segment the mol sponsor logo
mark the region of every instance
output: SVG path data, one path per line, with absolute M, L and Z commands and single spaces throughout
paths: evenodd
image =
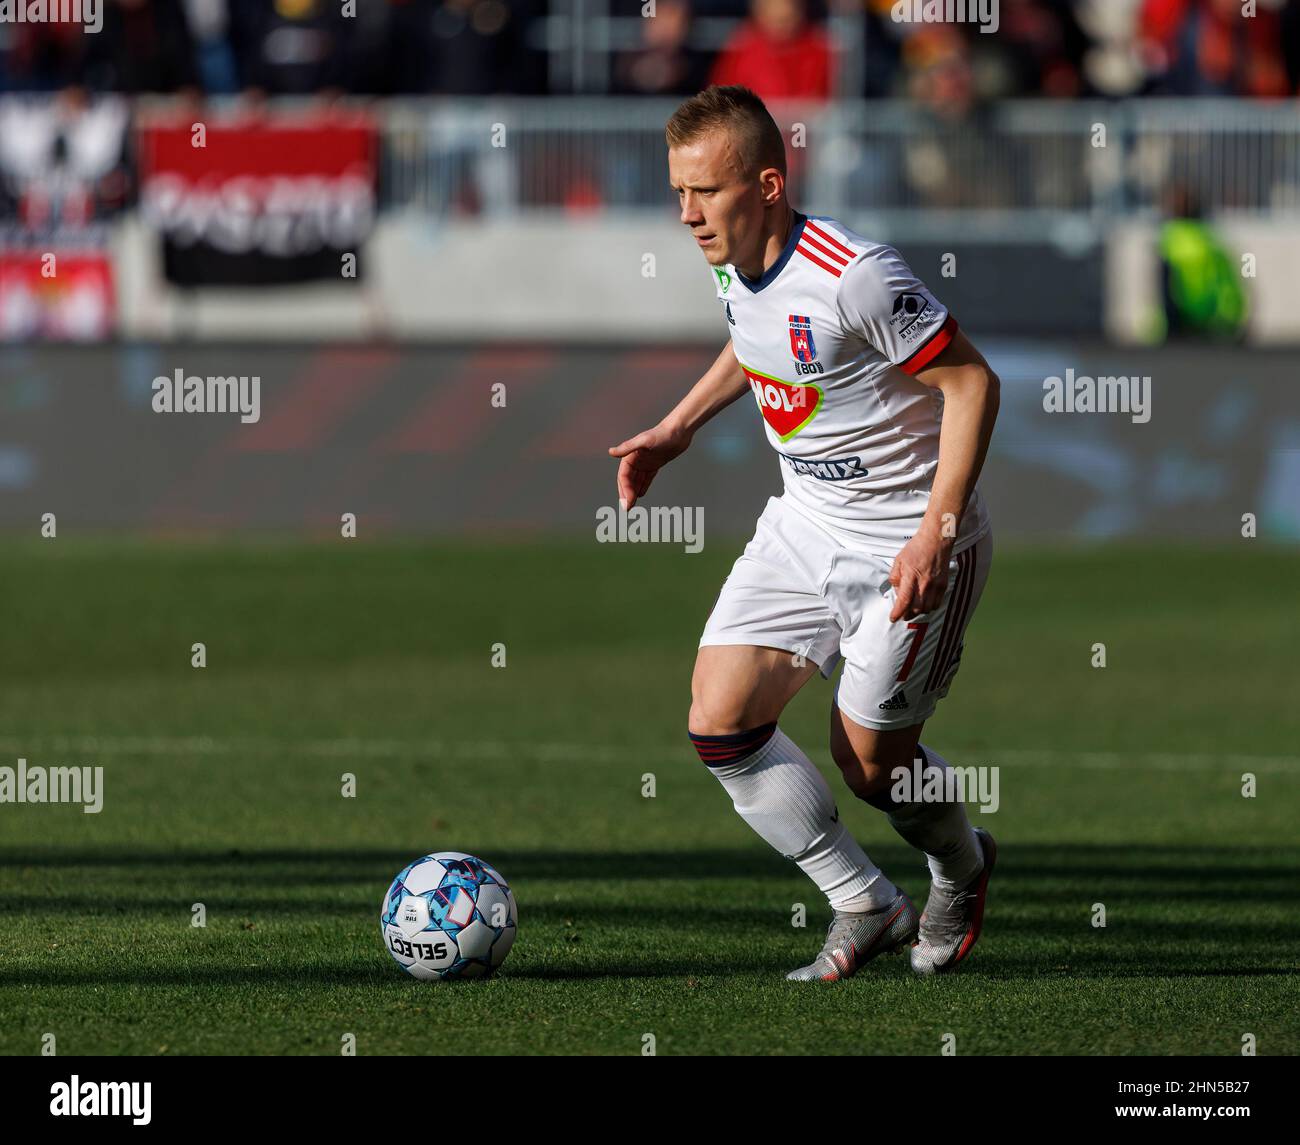
M 820 408 L 824 396 L 822 388 L 814 383 L 790 383 L 747 367 L 741 364 L 764 419 L 783 443 L 793 437 L 811 421 Z

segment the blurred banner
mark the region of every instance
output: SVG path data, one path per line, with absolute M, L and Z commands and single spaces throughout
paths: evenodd
M 0 341 L 29 339 L 95 341 L 112 337 L 118 330 L 114 259 L 110 247 L 111 221 L 122 213 L 128 199 L 130 182 L 128 148 L 130 117 L 127 102 L 112 96 L 89 100 L 83 92 L 69 91 L 54 97 L 11 96 L 0 99 Z
M 359 276 L 358 255 L 374 224 L 378 138 L 374 124 L 364 115 L 342 118 L 331 113 L 280 120 L 220 123 L 145 123 L 139 130 L 141 200 L 145 218 L 159 233 L 164 247 L 164 276 L 179 286 L 258 286 L 326 280 L 356 280 Z
M 115 308 L 112 266 L 104 253 L 46 253 L 0 252 L 0 341 L 39 338 L 52 340 L 97 341 L 110 337 L 114 331 Z

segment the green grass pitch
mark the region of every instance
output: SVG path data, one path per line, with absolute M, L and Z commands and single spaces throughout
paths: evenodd
M 739 544 L 714 542 L 696 556 L 658 545 L 597 545 L 588 540 L 429 543 L 106 543 L 63 539 L 7 542 L 0 557 L 6 636 L 0 643 L 0 763 L 105 767 L 104 811 L 88 816 L 79 807 L 0 804 L 0 1052 L 35 1055 L 49 1033 L 62 1054 L 336 1054 L 350 1033 L 360 1054 L 641 1053 L 649 1033 L 659 1054 L 938 1054 L 950 1033 L 960 1054 L 1238 1054 L 1247 1033 L 1263 1055 L 1300 1053 L 1300 763 L 1296 660 L 1298 555 L 1243 541 L 1225 549 L 1119 548 L 999 551 L 955 684 L 924 737 L 955 763 L 1000 765 L 1001 810 L 982 817 L 1001 845 L 983 940 L 959 975 L 917 981 L 902 958 L 883 958 L 837 987 L 782 980 L 819 948 L 829 911 L 812 885 L 750 832 L 687 743 L 685 725 L 696 637 Z M 387 882 L 411 858 L 445 848 L 477 853 L 501 869 L 520 902 L 520 937 L 499 976 L 485 982 L 428 985 L 405 977 L 383 948 L 376 917 Z M 831 780 L 845 818 L 868 851 L 920 904 L 929 881 L 922 859 L 844 788 L 826 749 L 831 685 L 814 677 L 782 720 Z M 208 667 L 189 666 L 193 642 L 207 644 Z M 807 904 L 807 927 L 791 926 L 793 904 Z M 1106 644 L 1107 667 L 1091 667 L 1093 644 Z M 192 904 L 205 904 L 207 927 L 191 926 Z M 340 796 L 347 772 L 357 776 L 356 798 Z M 1093 904 L 1105 904 L 1107 927 L 1092 926 Z M 1241 795 L 1246 772 L 1257 776 L 1257 796 Z M 491 666 L 498 640 L 507 666 Z

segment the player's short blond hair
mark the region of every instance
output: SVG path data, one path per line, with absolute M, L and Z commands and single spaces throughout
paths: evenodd
M 754 176 L 764 169 L 775 167 L 785 176 L 787 170 L 785 146 L 781 131 L 760 97 L 748 88 L 738 85 L 718 86 L 714 85 L 685 100 L 668 121 L 664 132 L 669 149 L 688 144 L 713 131 L 724 129 L 731 130 L 737 143 L 746 175 Z

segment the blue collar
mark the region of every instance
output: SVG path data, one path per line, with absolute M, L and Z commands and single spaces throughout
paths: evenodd
M 779 274 L 791 257 L 800 239 L 807 217 L 795 210 L 794 215 L 794 224 L 784 247 L 778 259 L 764 271 L 759 279 L 751 280 L 736 267 L 736 273 L 741 282 L 752 292 L 757 293 L 772 282 Z

